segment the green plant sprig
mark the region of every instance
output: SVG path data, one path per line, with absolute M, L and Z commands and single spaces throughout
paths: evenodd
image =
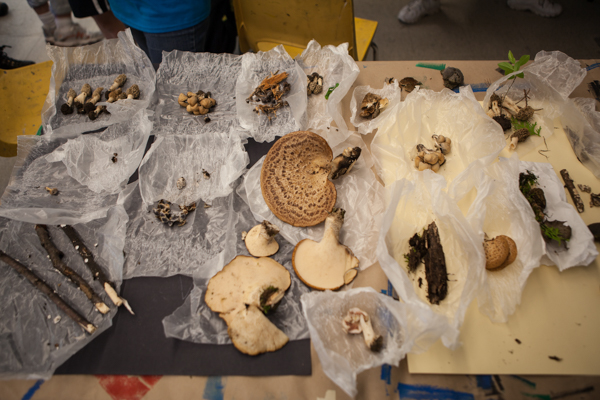
M 540 127 L 536 130 L 537 123 L 535 123 L 531 124 L 530 122 L 526 121 L 520 121 L 512 117 L 511 122 L 515 130 L 521 129 L 524 128 L 528 130 L 530 135 L 534 135 L 540 137 L 541 135 L 541 127 Z
M 540 226 L 544 235 L 548 238 L 557 242 L 558 242 L 559 247 L 561 245 L 561 241 L 566 241 L 567 243 L 570 239 L 565 238 L 560 235 L 559 230 L 558 228 L 549 227 L 542 223 Z
M 519 179 L 519 187 L 524 196 L 527 198 L 531 190 L 537 183 L 537 176 L 528 170 L 527 173 L 521 173 Z
M 524 55 L 519 58 L 518 62 L 513 55 L 512 51 L 509 51 L 508 56 L 510 62 L 501 62 L 497 65 L 504 71 L 506 75 L 519 71 L 520 67 L 527 63 L 531 57 L 528 55 Z M 513 79 L 516 77 L 523 78 L 525 74 L 521 73 L 508 79 Z

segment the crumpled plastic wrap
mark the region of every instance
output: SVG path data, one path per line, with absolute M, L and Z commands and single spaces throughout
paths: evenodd
M 116 123 L 128 121 L 132 115 L 150 106 L 155 90 L 155 72 L 151 62 L 147 56 L 134 42 L 130 29 L 118 34 L 118 39 L 104 40 L 93 45 L 74 47 L 63 47 L 47 46 L 48 56 L 53 62 L 49 92 L 42 110 L 42 123 L 46 135 L 55 134 L 71 136 L 87 131 L 92 131 Z M 106 105 L 110 114 L 101 113 L 96 120 L 92 121 L 85 115 L 74 112 L 68 115 L 63 115 L 59 108 L 67 101 L 67 93 L 71 87 L 78 95 L 84 83 L 90 84 L 92 91 L 101 86 L 105 88 L 99 105 Z M 139 99 L 120 100 L 113 103 L 107 103 L 104 94 L 113 83 L 115 78 L 121 74 L 127 74 L 127 80 L 123 88 L 124 93 L 132 84 L 138 84 L 140 91 Z
M 341 207 L 346 211 L 344 222 L 340 234 L 340 242 L 351 249 L 360 262 L 359 269 L 364 269 L 372 265 L 377 260 L 373 250 L 377 242 L 379 227 L 376 217 L 384 212 L 385 206 L 384 202 L 383 189 L 372 170 L 373 160 L 365 144 L 359 135 L 353 134 L 343 143 L 332 148 L 334 157 L 343 152 L 343 148 L 359 146 L 362 150 L 361 155 L 349 173 L 335 181 L 337 193 L 336 207 Z M 250 208 L 258 221 L 267 220 L 280 228 L 280 235 L 294 245 L 304 239 L 321 240 L 324 230 L 324 224 L 304 228 L 294 227 L 281 221 L 271 212 L 263 198 L 260 183 L 261 170 L 264 160 L 264 156 L 250 169 L 245 178 L 244 185 L 248 196 Z
M 311 339 L 326 375 L 351 397 L 355 397 L 357 393 L 356 382 L 357 375 L 362 371 L 385 364 L 398 366 L 407 353 L 419 353 L 427 350 L 430 345 L 437 341 L 446 328 L 446 320 L 420 304 L 408 304 L 399 302 L 368 287 L 336 292 L 311 292 L 302 296 L 302 304 L 310 332 Z M 369 350 L 364 342 L 362 334 L 346 334 L 342 328 L 342 321 L 349 309 L 357 307 L 366 312 L 371 319 L 374 332 L 382 336 L 384 347 L 380 352 L 376 353 Z
M 311 40 L 304 51 L 295 58 L 306 75 L 316 72 L 323 77 L 323 89 L 321 93 L 308 96 L 307 110 L 308 120 L 307 130 L 322 129 L 330 125 L 333 119 L 339 131 L 329 130 L 326 138 L 333 146 L 345 140 L 351 134 L 342 116 L 341 102 L 355 81 L 360 71 L 355 61 L 348 53 L 348 42 L 335 47 L 331 45 L 322 47 L 315 40 Z M 340 84 L 330 95 L 328 99 L 324 98 L 328 90 L 336 84 Z
M 111 326 L 111 320 L 117 309 L 92 275 L 66 235 L 57 227 L 48 226 L 53 241 L 64 254 L 63 260 L 89 283 L 111 309 L 107 315 L 100 314 L 84 294 L 53 268 L 38 238 L 33 224 L 26 223 L 0 218 L 0 249 L 33 271 L 49 285 L 72 307 L 98 328 L 94 334 L 89 335 L 46 296 L 9 266 L 0 261 L 0 272 L 3 278 L 0 282 L 0 352 L 0 379 L 49 379 L 58 366 Z M 126 216 L 120 209 L 112 208 L 107 217 L 84 224 L 78 224 L 74 227 L 93 254 L 95 259 L 119 290 L 123 263 L 123 244 Z
M 204 301 L 205 291 L 209 280 L 237 255 L 249 255 L 244 242 L 241 238 L 241 232 L 249 230 L 262 221 L 255 220 L 247 203 L 248 201 L 243 185 L 240 185 L 234 194 L 228 196 L 229 209 L 227 217 L 228 222 L 227 231 L 223 238 L 224 245 L 222 253 L 194 271 L 194 287 L 182 306 L 177 309 L 173 314 L 163 319 L 163 324 L 165 336 L 198 343 L 223 344 L 232 343 L 227 333 L 227 326 L 217 313 L 211 311 Z M 301 308 L 300 299 L 304 293 L 308 293 L 310 289 L 300 282 L 295 273 L 291 264 L 291 259 L 294 246 L 278 235 L 276 239 L 281 247 L 271 258 L 283 265 L 291 275 L 291 285 L 275 311 L 267 317 L 292 340 L 308 338 L 308 327 Z
M 266 52 L 246 53 L 242 56 L 242 66 L 238 76 L 235 93 L 238 119 L 241 127 L 249 131 L 249 135 L 258 142 L 272 142 L 276 136 L 282 136 L 291 132 L 303 129 L 307 122 L 306 109 L 307 105 L 306 84 L 306 75 L 300 66 L 288 55 L 283 46 L 280 45 Z M 271 119 L 263 113 L 258 114 L 253 111 L 256 105 L 255 101 L 246 104 L 246 100 L 258 85 L 267 77 L 276 73 L 288 72 L 287 82 L 291 85 L 291 90 L 281 99 L 288 102 L 289 106 L 278 109 Z
M 414 165 L 415 147 L 419 144 L 423 144 L 429 149 L 434 149 L 434 134 L 446 136 L 452 140 L 451 151 L 446 157 L 446 162 L 438 171 L 449 183 L 470 164 L 477 160 L 481 160 L 485 166 L 492 163 L 505 146 L 505 140 L 502 130 L 498 124 L 486 115 L 469 86 L 460 88 L 460 94 L 446 89 L 439 92 L 423 89 L 414 89 L 405 99 L 382 123 L 371 144 L 378 174 L 386 185 L 403 178 L 409 179 L 417 169 Z
M 393 183 L 386 191 L 388 206 L 384 215 L 377 250 L 377 256 L 381 267 L 394 287 L 400 298 L 407 304 L 418 304 L 427 306 L 447 319 L 449 325 L 442 337 L 443 345 L 454 350 L 459 344 L 459 329 L 463 321 L 465 313 L 484 281 L 485 257 L 480 240 L 454 201 L 443 191 L 446 186 L 444 178 L 430 171 L 419 173 L 414 172 L 411 180 L 405 179 Z M 427 298 L 427 283 L 423 265 L 420 265 L 415 273 L 408 274 L 406 261 L 404 255 L 409 252 L 409 239 L 416 233 L 421 233 L 430 223 L 435 220 L 444 252 L 448 276 L 448 286 L 447 297 L 437 305 L 432 305 Z M 420 277 L 423 285 L 418 285 Z
M 535 220 L 531 207 L 519 190 L 519 161 L 515 153 L 510 159 L 500 158 L 499 162 L 486 166 L 479 162 L 474 163 L 450 185 L 449 194 L 457 203 L 466 198 L 472 190 L 476 190 L 476 196 L 469 208 L 466 217 L 482 245 L 486 234 L 489 240 L 499 235 L 507 235 L 515 241 L 518 251 L 517 259 L 501 271 L 485 271 L 483 285 L 477 298 L 480 310 L 494 322 L 502 323 L 507 322 L 509 316 L 513 314 L 520 303 L 522 293 L 530 273 L 539 265 L 545 246 L 541 237 L 539 225 Z
M 179 135 L 159 136 L 143 159 L 139 169 L 139 187 L 145 205 L 154 205 L 161 199 L 167 200 L 174 204 L 188 204 L 202 200 L 206 203 L 211 204 L 215 198 L 227 196 L 233 190 L 232 185 L 235 180 L 244 173 L 249 162 L 249 157 L 244 148 L 240 138 L 237 134 L 226 132 L 206 132 L 200 135 Z M 177 188 L 177 181 L 183 177 L 187 185 L 181 190 Z
M 364 135 L 369 133 L 380 127 L 388 115 L 393 114 L 396 107 L 401 101 L 401 92 L 398 81 L 395 79 L 390 83 L 384 83 L 382 89 L 376 89 L 369 86 L 359 86 L 354 89 L 350 103 L 351 116 L 350 120 L 353 125 L 358 128 L 358 132 Z M 364 98 L 368 93 L 372 93 L 378 95 L 382 98 L 387 98 L 389 102 L 386 108 L 374 119 L 367 119 L 360 116 L 362 102 Z
M 589 169 L 600 180 L 600 112 L 595 111 L 596 100 L 589 98 L 576 98 L 568 100 L 560 119 L 562 125 L 568 139 L 577 157 L 587 169 Z
M 146 111 L 142 110 L 126 122 L 112 125 L 101 133 L 82 135 L 69 140 L 47 156 L 47 162 L 52 163 L 61 161 L 65 165 L 70 176 L 96 193 L 102 193 L 117 194 L 125 188 L 129 179 L 139 166 L 153 125 L 149 120 Z
M 118 195 L 104 191 L 99 194 L 70 176 L 68 169 L 62 161 L 52 161 L 56 158 L 52 153 L 67 142 L 66 138 L 38 136 L 18 136 L 18 154 L 9 184 L 0 200 L 0 216 L 16 220 L 32 223 L 39 223 L 51 225 L 84 223 L 96 219 L 105 217 L 109 208 L 116 203 Z M 58 195 L 50 195 L 45 187 L 56 188 L 60 191 Z
M 563 244 L 559 245 L 554 241 L 545 244 L 545 254 L 540 263 L 547 265 L 556 265 L 560 271 L 576 266 L 587 266 L 595 260 L 598 255 L 593 236 L 575 208 L 567 202 L 564 186 L 560 179 L 555 172 L 551 164 L 520 161 L 519 172 L 529 171 L 538 177 L 537 184 L 544 192 L 546 200 L 546 207 L 545 212 L 550 220 L 566 221 L 572 230 L 572 236 L 565 249 Z M 541 230 L 538 235 L 542 235 Z

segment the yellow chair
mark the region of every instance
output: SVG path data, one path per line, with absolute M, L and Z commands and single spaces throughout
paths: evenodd
M 349 53 L 356 61 L 362 61 L 365 57 L 370 46 L 373 50 L 375 60 L 377 47 L 372 41 L 378 22 L 354 17 L 353 0 L 308 1 L 304 0 L 233 0 L 240 49 L 242 53 L 249 51 L 267 51 L 282 43 L 288 53 L 293 58 L 304 50 L 310 40 L 314 39 L 322 45 L 337 45 L 349 42 Z

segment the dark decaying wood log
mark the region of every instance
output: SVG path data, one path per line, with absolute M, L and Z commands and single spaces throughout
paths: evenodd
M 441 243 L 437 226 L 433 221 L 428 227 L 424 234 L 427 241 L 427 252 L 424 258 L 425 271 L 428 288 L 428 299 L 431 304 L 438 304 L 446 298 L 448 289 L 447 284 L 448 279 L 444 253 Z
M 2 251 L 0 249 L 0 260 L 7 264 L 24 277 L 35 287 L 43 293 L 55 304 L 86 331 L 91 334 L 96 330 L 95 326 L 89 322 L 75 310 L 68 305 L 59 295 L 55 293 L 53 289 L 44 282 L 34 273 L 26 267 Z
M 63 253 L 55 246 L 50 237 L 47 227 L 44 225 L 36 225 L 35 228 L 41 243 L 47 252 L 52 263 L 55 268 L 64 275 L 90 299 L 94 305 L 102 314 L 106 314 L 109 310 L 108 306 L 103 301 L 98 295 L 84 279 L 62 261 Z
M 577 189 L 574 184 L 573 180 L 571 179 L 567 170 L 563 168 L 560 173 L 565 183 L 565 186 L 569 192 L 578 212 L 581 213 L 584 211 L 584 205 L 579 194 Z

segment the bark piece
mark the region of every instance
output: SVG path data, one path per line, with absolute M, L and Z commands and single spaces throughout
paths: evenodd
M 424 235 L 426 239 L 428 251 L 424 258 L 425 270 L 428 287 L 428 299 L 431 304 L 438 304 L 447 297 L 447 283 L 448 279 L 444 252 L 441 243 L 437 226 L 433 221 L 428 227 Z
M 563 168 L 560 173 L 565 183 L 565 186 L 569 192 L 578 212 L 581 213 L 584 211 L 584 205 L 579 194 L 577 189 L 574 184 L 573 180 L 571 179 L 567 170 Z

